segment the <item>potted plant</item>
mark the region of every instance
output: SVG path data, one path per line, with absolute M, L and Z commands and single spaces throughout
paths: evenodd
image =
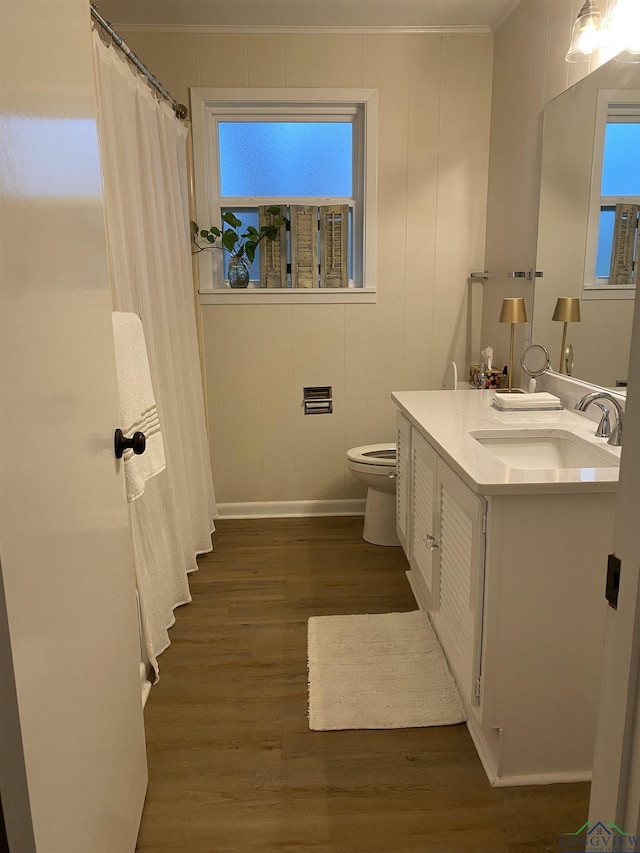
M 266 212 L 273 216 L 272 224 L 261 226 L 259 230 L 250 224 L 242 232 L 242 221 L 229 211 L 225 212 L 222 217 L 222 229 L 212 225 L 209 229 L 201 229 L 196 222 L 191 221 L 192 242 L 195 248 L 194 253 L 215 248 L 221 248 L 230 254 L 228 267 L 229 283 L 232 288 L 247 288 L 249 280 L 249 271 L 254 259 L 256 250 L 260 242 L 265 239 L 273 241 L 277 238 L 281 227 L 288 221 L 282 214 L 279 206 L 266 207 Z M 202 241 L 207 241 L 203 246 Z M 220 244 L 216 243 L 220 238 Z

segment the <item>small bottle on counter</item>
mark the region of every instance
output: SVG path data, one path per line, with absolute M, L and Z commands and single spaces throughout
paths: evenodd
M 479 367 L 478 380 L 477 387 L 480 389 L 487 389 L 487 365 L 483 363 Z

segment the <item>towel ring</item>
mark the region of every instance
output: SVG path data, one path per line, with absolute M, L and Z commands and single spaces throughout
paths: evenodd
M 143 432 L 136 431 L 131 438 L 126 438 L 119 428 L 115 430 L 114 439 L 114 449 L 116 458 L 120 459 L 126 449 L 131 449 L 135 455 L 140 455 L 144 453 L 146 448 L 146 438 Z

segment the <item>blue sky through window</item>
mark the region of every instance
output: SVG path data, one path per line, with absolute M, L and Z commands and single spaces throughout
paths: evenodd
M 221 196 L 278 197 L 351 197 L 353 193 L 353 153 L 352 126 L 351 122 L 221 121 L 218 125 Z
M 608 278 L 610 273 L 611 257 L 615 224 L 615 203 L 618 199 L 606 199 L 607 196 L 623 197 L 640 196 L 640 121 L 608 121 L 605 128 L 601 189 L 602 199 L 599 218 L 595 271 L 596 278 Z
M 600 222 L 598 234 L 598 241 L 596 261 L 596 277 L 608 278 L 610 273 L 612 247 L 613 243 L 613 236 L 615 221 L 615 209 L 609 208 L 601 209 L 600 216 Z
M 603 166 L 602 189 L 602 195 L 640 195 L 640 122 L 609 122 L 606 128 Z

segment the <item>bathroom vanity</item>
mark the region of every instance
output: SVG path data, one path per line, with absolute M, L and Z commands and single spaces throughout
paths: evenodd
M 620 450 L 594 437 L 595 423 L 573 412 L 500 412 L 491 407 L 492 391 L 460 392 L 394 392 L 397 414 L 397 531 L 410 564 L 409 578 L 417 603 L 429 615 L 464 700 L 470 732 L 492 786 L 587 780 L 591 775 L 600 684 L 607 603 L 604 596 L 607 561 L 612 542 Z

